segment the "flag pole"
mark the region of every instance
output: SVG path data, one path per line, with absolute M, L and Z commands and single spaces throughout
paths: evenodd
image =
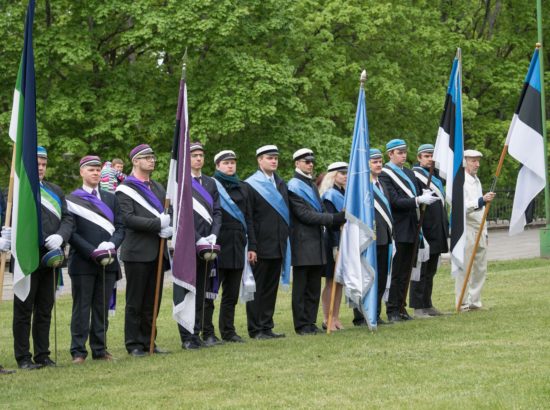
M 459 313 L 462 303 L 471 272 L 473 266 L 474 260 L 479 244 L 479 243 L 488 214 L 490 208 L 491 202 L 486 203 L 484 213 L 476 237 L 475 243 L 473 249 L 472 254 L 469 261 L 461 292 L 456 308 L 456 312 Z M 508 148 L 508 144 L 505 144 L 501 153 L 498 165 L 495 174 L 493 178 L 492 184 L 489 192 L 493 192 L 495 191 L 498 178 L 500 175 L 504 160 L 507 153 Z
M 537 0 L 537 20 L 538 42 L 536 46 L 539 50 L 539 58 L 540 72 L 541 88 L 540 92 L 541 98 L 541 112 L 544 149 L 544 159 L 546 174 L 548 174 L 548 146 L 546 124 L 546 113 L 545 102 L 544 79 L 543 37 L 542 24 L 542 9 L 541 0 Z M 546 258 L 550 258 L 550 188 L 548 183 L 547 183 L 544 190 L 545 194 L 545 209 L 546 227 L 540 230 L 540 256 Z
M 11 166 L 8 192 L 8 196 L 6 206 L 5 227 L 11 227 L 11 219 L 13 199 L 14 177 L 14 170 L 16 151 L 14 142 L 13 146 Z M 5 269 L 7 258 L 7 252 L 1 252 L 0 261 L 0 304 L 3 299 L 3 289 Z

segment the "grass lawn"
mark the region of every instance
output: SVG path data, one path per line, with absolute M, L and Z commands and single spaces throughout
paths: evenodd
M 59 367 L 0 377 L 0 407 L 5 408 L 132 408 L 197 408 L 201 407 L 264 408 L 451 408 L 469 409 L 486 408 L 548 408 L 550 396 L 550 318 L 548 314 L 550 278 L 547 260 L 534 259 L 520 261 L 491 263 L 483 297 L 487 310 L 414 321 L 382 327 L 375 333 L 351 325 L 352 311 L 342 308 L 342 321 L 348 328 L 332 335 L 298 336 L 293 332 L 289 292 L 280 291 L 276 311 L 276 331 L 287 333 L 286 339 L 262 341 L 247 340 L 246 344 L 220 346 L 191 352 L 181 350 L 177 327 L 171 317 L 170 289 L 166 290 L 159 318 L 158 345 L 173 352 L 169 355 L 135 359 L 127 356 L 123 342 L 123 307 L 121 302 L 109 330 L 109 350 L 118 360 L 112 363 L 89 361 L 78 367 L 71 364 L 69 351 L 71 298 L 65 295 L 58 302 Z M 11 327 L 12 303 L 6 301 L 0 305 L 0 363 L 14 369 Z M 453 286 L 447 265 L 436 276 L 434 304 L 440 309 L 451 311 L 454 299 Z M 246 337 L 245 308 L 238 304 L 236 323 L 239 333 Z

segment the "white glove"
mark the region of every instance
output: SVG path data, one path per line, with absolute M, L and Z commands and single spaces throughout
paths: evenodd
M 3 238 L 0 238 L 0 252 L 6 252 L 10 250 L 11 246 L 11 241 L 7 239 Z
M 209 241 L 205 238 L 204 237 L 200 238 L 196 243 L 196 246 L 205 245 L 211 245 Z
M 204 238 L 206 239 L 204 240 L 208 241 L 209 244 L 212 245 L 216 244 L 217 236 L 213 234 L 210 235 Z
M 98 245 L 97 250 L 108 250 L 115 249 L 115 244 L 111 242 L 104 242 L 106 241 L 102 242 Z
M 10 227 L 3 226 L 1 231 L 0 236 L 8 241 L 11 241 L 11 232 L 12 228 Z
M 159 218 L 160 220 L 161 229 L 168 227 L 170 223 L 170 215 L 168 214 L 163 214 L 165 213 L 161 214 Z
M 63 243 L 63 238 L 58 234 L 53 234 L 49 236 L 48 236 L 45 241 L 45 245 L 48 250 L 52 250 L 55 249 L 60 248 Z
M 171 226 L 167 226 L 167 227 L 161 229 L 160 234 L 159 232 L 159 237 L 167 239 L 167 238 L 171 238 L 173 234 L 173 229 Z
M 338 249 L 339 251 L 338 247 L 334 246 L 336 247 L 332 247 L 332 250 L 333 260 L 336 260 L 336 258 L 338 254 Z
M 439 199 L 438 198 L 432 195 L 432 191 L 428 190 L 424 190 L 422 195 L 416 198 L 418 204 L 424 204 L 429 205 L 437 201 Z

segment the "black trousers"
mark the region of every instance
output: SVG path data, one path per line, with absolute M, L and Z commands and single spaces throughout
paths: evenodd
M 242 274 L 242 269 L 219 269 L 220 283 L 222 290 L 222 294 L 219 317 L 219 327 L 222 339 L 228 339 L 236 335 L 236 332 L 234 324 L 235 308 L 238 302 L 239 293 Z
M 207 263 L 203 260 L 197 257 L 196 272 L 196 288 L 195 311 L 195 319 L 194 332 L 193 334 L 178 324 L 180 335 L 182 342 L 189 341 L 194 337 L 198 337 L 202 333 L 202 338 L 205 339 L 216 334 L 213 326 L 214 300 L 206 297 L 206 283 L 210 274 L 211 264 Z M 204 327 L 202 322 L 204 315 Z
M 388 273 L 389 255 L 389 245 L 387 244 L 376 247 L 377 253 L 377 317 L 379 318 L 381 314 L 381 304 L 383 296 L 385 292 Z M 365 320 L 362 312 L 358 309 L 354 308 L 353 311 L 354 316 L 353 323 L 357 325 L 361 324 Z
M 147 262 L 132 262 L 124 261 L 126 282 L 125 333 L 125 345 L 128 353 L 135 349 L 140 349 L 145 351 L 149 350 L 152 327 L 156 281 L 157 261 Z M 160 311 L 164 272 L 161 273 L 161 284 L 159 292 L 159 301 L 158 303 Z
M 317 265 L 313 266 L 299 266 L 293 267 L 292 307 L 294 326 L 295 330 L 298 331 L 314 327 L 316 322 L 320 298 L 321 286 L 321 277 L 325 270 L 325 265 Z
M 396 243 L 396 253 L 393 261 L 391 282 L 388 301 L 386 308 L 387 314 L 398 314 L 405 305 L 407 281 L 412 262 L 413 250 L 414 243 Z
M 110 299 L 116 278 L 116 272 L 106 272 L 104 277 L 102 268 L 98 268 L 98 272 L 81 275 L 71 275 L 71 281 L 73 302 L 71 324 L 71 343 L 70 352 L 73 357 L 87 357 L 88 353 L 85 345 L 88 338 L 91 351 L 94 358 L 103 357 L 106 352 L 106 333 L 108 329 L 108 312 Z
M 273 317 L 274 313 L 281 272 L 282 258 L 276 259 L 259 259 L 253 267 L 253 273 L 256 284 L 256 290 L 254 300 L 247 302 L 247 322 L 249 336 L 253 337 L 260 332 L 269 331 L 274 328 Z
M 421 268 L 420 281 L 416 282 L 415 281 L 411 282 L 409 296 L 410 304 L 411 308 L 420 309 L 432 308 L 432 300 L 431 298 L 433 286 L 433 280 L 437 270 L 437 266 L 440 254 L 436 254 L 430 254 L 430 257 L 428 261 L 422 263 Z
M 54 302 L 54 296 L 59 270 L 54 274 L 52 268 L 40 268 L 32 273 L 30 279 L 30 292 L 25 301 L 21 301 L 17 296 L 14 296 L 13 331 L 14 341 L 14 352 L 16 361 L 19 363 L 24 360 L 30 360 L 32 357 L 30 351 L 31 317 L 32 319 L 32 331 L 34 358 L 35 361 L 42 361 L 50 356 L 49 344 L 49 338 L 51 319 L 51 315 Z

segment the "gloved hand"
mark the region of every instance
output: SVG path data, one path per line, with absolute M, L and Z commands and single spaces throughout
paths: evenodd
M 6 239 L 2 237 L 1 239 L 0 237 L 0 252 L 6 252 L 10 250 L 11 246 L 11 240 Z
M 171 238 L 173 234 L 173 228 L 170 226 L 168 226 L 160 230 L 159 237 L 167 239 L 167 238 Z
M 332 247 L 333 260 L 336 260 L 337 255 L 339 250 L 339 248 L 335 246 L 336 247 Z
M 204 238 L 200 238 L 196 243 L 196 246 L 203 245 L 211 245 L 210 242 L 203 237 Z
M 204 238 L 208 241 L 208 243 L 212 245 L 216 244 L 217 236 L 213 234 L 210 235 Z
M 346 221 L 345 216 L 345 212 L 343 211 L 341 212 L 340 212 L 333 214 L 333 225 L 341 225 L 345 223 Z
M 431 194 L 433 194 L 434 193 L 430 190 L 423 190 L 423 194 L 420 196 L 416 198 L 417 202 L 417 204 L 424 204 L 429 205 L 437 201 L 439 199 Z
M 12 228 L 10 227 L 3 226 L 0 235 L 1 237 L 8 241 L 11 241 L 11 232 Z
M 49 250 L 60 248 L 63 243 L 63 238 L 58 234 L 51 234 L 53 235 L 48 236 L 45 241 L 45 247 Z
M 98 245 L 97 250 L 106 250 L 115 249 L 115 244 L 111 242 L 104 242 L 106 241 L 102 242 Z
M 163 214 L 165 213 L 161 214 L 159 218 L 160 220 L 161 229 L 168 227 L 170 223 L 170 215 L 168 214 Z

